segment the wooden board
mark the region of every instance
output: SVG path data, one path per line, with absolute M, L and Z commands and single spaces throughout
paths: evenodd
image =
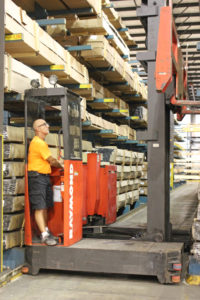
M 4 142 L 24 142 L 24 128 L 22 127 L 6 126 L 7 125 L 3 126 L 3 136 Z
M 17 213 L 13 214 L 4 214 L 3 221 L 3 230 L 6 231 L 10 231 L 18 229 L 22 227 L 24 219 L 24 213 Z
M 3 198 L 3 209 L 4 213 L 7 213 L 20 211 L 24 210 L 24 196 L 16 196 L 8 195 L 4 195 Z
M 4 179 L 3 184 L 3 191 L 4 195 L 11 195 L 24 194 L 25 190 L 25 182 L 24 178 L 19 178 L 15 179 L 14 178 L 10 179 Z
M 17 177 L 23 177 L 25 173 L 25 163 L 23 162 L 4 161 L 3 166 L 3 176 L 4 178 Z
M 4 153 L 4 160 L 11 159 L 24 159 L 25 155 L 25 145 L 23 144 L 6 143 L 5 143 L 4 144 L 4 149 L 3 147 Z
M 3 235 L 3 250 L 5 250 L 18 246 L 23 246 L 24 242 L 24 231 L 22 230 L 16 230 L 18 231 L 10 232 L 4 232 Z

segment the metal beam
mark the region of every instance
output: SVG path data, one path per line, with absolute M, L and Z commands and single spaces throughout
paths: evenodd
M 4 21 L 5 1 L 0 1 L 0 134 L 4 133 L 3 132 L 3 126 L 4 106 L 4 51 L 5 53 L 4 46 L 5 48 L 4 41 Z M 3 270 L 3 171 L 2 173 L 3 167 L 2 169 L 3 161 L 3 157 L 2 140 L 0 140 L 0 272 L 4 271 Z
M 155 77 L 154 78 L 155 71 L 156 57 L 150 54 L 156 53 L 157 49 L 158 32 L 160 20 L 159 13 L 156 15 L 147 17 L 148 31 L 147 45 L 148 51 L 145 53 L 137 55 L 136 58 L 145 60 L 148 66 L 148 137 L 151 137 L 156 131 L 158 136 L 157 141 L 148 140 L 148 187 L 147 232 L 148 233 L 147 237 L 151 240 L 163 240 L 165 241 L 170 240 L 171 228 L 169 214 L 169 163 L 170 141 L 170 111 L 165 102 L 165 94 L 156 92 Z M 142 13 L 144 12 L 144 17 L 155 3 L 153 0 L 148 0 L 148 6 L 144 6 L 139 9 L 140 17 L 143 17 Z M 159 8 L 165 5 L 165 1 L 160 1 L 156 3 L 158 4 L 157 11 L 159 12 Z

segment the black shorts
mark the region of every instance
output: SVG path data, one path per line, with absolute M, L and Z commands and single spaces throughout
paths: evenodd
M 31 204 L 31 208 L 34 210 L 47 209 L 53 207 L 54 204 L 53 199 L 53 193 L 51 184 L 50 180 L 50 176 L 45 174 L 41 174 L 37 172 L 31 172 L 28 172 L 28 182 L 29 196 L 29 200 Z

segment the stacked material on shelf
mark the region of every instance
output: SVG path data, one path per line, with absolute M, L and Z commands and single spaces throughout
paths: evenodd
M 76 88 L 73 88 L 73 91 L 81 96 L 86 98 L 87 102 L 87 105 L 94 109 L 100 109 L 105 113 L 108 115 L 113 115 L 115 116 L 120 114 L 122 116 L 129 116 L 129 105 L 124 101 L 107 89 L 95 81 L 95 80 L 91 79 L 90 84 L 86 85 L 81 85 Z M 111 112 L 106 111 L 111 109 Z
M 4 88 L 5 92 L 14 92 L 23 94 L 26 89 L 30 89 L 31 87 L 30 83 L 32 79 L 38 79 L 40 83 L 41 87 L 52 87 L 49 82 L 47 78 L 43 75 L 35 71 L 29 67 L 25 65 L 19 61 L 13 58 L 9 55 L 5 53 L 4 60 L 5 67 L 4 72 Z
M 148 162 L 143 162 L 142 167 L 142 175 L 140 179 L 140 195 L 143 195 L 147 196 L 148 192 L 148 185 L 147 174 L 148 166 Z
M 89 123 L 83 124 L 83 133 L 84 131 L 85 130 L 89 131 L 104 130 L 109 130 L 109 132 L 108 134 L 104 133 L 99 133 L 99 135 L 108 137 L 109 136 L 115 138 L 118 136 L 126 136 L 126 137 L 130 136 L 132 140 L 136 138 L 136 134 L 134 129 L 130 128 L 128 127 L 130 126 L 119 126 L 114 123 L 107 121 L 102 118 L 86 112 L 86 118 L 88 122 Z
M 132 46 L 136 45 L 136 44 L 128 31 L 129 30 L 123 30 L 123 29 L 128 29 L 125 26 L 118 13 L 114 8 L 111 3 L 110 0 L 105 0 L 103 1 L 103 5 L 102 7 L 104 12 L 107 16 L 112 25 L 117 29 L 120 31 L 119 32 L 119 33 L 125 42 L 128 46 Z M 121 31 L 118 29 L 122 29 Z
M 91 50 L 81 51 L 81 55 L 85 61 L 89 63 L 95 69 L 98 71 L 98 69 L 103 70 L 103 75 L 106 81 L 114 83 L 123 82 L 126 84 L 117 86 L 117 89 L 124 92 L 133 93 L 134 98 L 134 93 L 141 94 L 141 99 L 147 100 L 147 89 L 144 84 L 140 82 L 141 80 L 137 73 L 132 72 L 130 65 L 125 61 L 110 44 L 104 36 L 92 35 L 85 40 L 85 45 L 90 45 L 92 48 L 92 52 Z
M 21 8 L 14 4 L 11 0 L 7 0 L 5 3 L 5 25 L 6 41 L 5 46 L 6 52 L 27 65 L 32 66 L 39 66 L 40 71 L 50 76 L 55 70 L 60 83 L 88 83 L 89 79 L 88 72 L 85 66 L 81 65 L 73 56 L 58 43 L 46 32 L 40 28 L 36 21 L 33 21 Z
M 84 45 L 85 41 L 85 37 L 92 35 L 99 35 L 112 36 L 110 42 L 113 46 L 118 52 L 119 54 L 124 55 L 128 58 L 130 58 L 130 52 L 128 47 L 124 41 L 121 37 L 119 33 L 115 28 L 110 22 L 104 12 L 102 12 L 101 16 L 96 18 L 85 19 L 81 19 L 77 17 L 71 18 L 66 20 L 66 29 L 63 25 L 51 26 L 47 26 L 47 32 L 56 40 L 63 46 L 70 46 L 69 42 L 70 44 L 73 40 L 73 45 Z M 67 31 L 70 32 L 70 36 L 65 34 Z M 75 50 L 73 55 L 78 56 L 78 52 L 77 54 Z M 75 36 L 79 38 L 72 39 L 71 36 Z
M 16 231 L 12 231 L 3 233 L 3 250 L 5 250 L 18 246 L 23 246 L 24 244 L 24 232 L 22 230 L 18 230 Z
M 200 152 L 198 151 L 185 151 L 183 150 L 181 151 L 182 157 L 183 158 L 179 159 L 178 158 L 174 160 L 174 178 L 176 181 L 185 180 L 183 181 L 187 180 L 188 182 L 195 181 L 199 181 L 200 179 L 200 163 L 199 156 Z M 178 170 L 180 171 L 178 174 Z
M 89 13 L 91 13 L 92 17 L 94 15 L 101 14 L 102 1 L 101 0 L 95 1 L 97 0 L 72 0 L 74 1 L 68 0 L 61 0 L 63 1 L 57 0 L 47 0 L 49 1 L 41 0 L 35 0 L 37 1 L 31 0 L 13 0 L 16 4 L 28 12 L 32 12 L 32 14 L 35 10 L 35 3 L 40 4 L 41 8 L 45 9 L 50 12 L 51 12 L 51 16 L 54 11 L 61 11 L 61 15 L 68 15 L 71 9 L 72 10 L 76 10 L 77 8 L 77 14 L 79 14 L 83 15 L 83 9 L 85 9 L 85 14 L 87 14 L 87 18 Z
M 141 163 L 142 165 L 144 157 L 143 153 L 134 152 L 132 151 L 119 149 L 113 146 L 102 147 L 98 146 L 100 147 L 96 147 L 97 152 L 101 154 L 101 165 L 113 164 L 117 166 L 117 211 L 122 207 L 124 207 L 128 204 L 132 205 L 135 202 L 139 199 L 139 179 L 142 173 L 142 168 Z
M 3 185 L 3 209 L 4 213 L 3 218 L 3 248 L 7 249 L 12 247 L 21 245 L 23 232 L 24 220 L 24 193 L 25 189 L 24 182 L 25 167 L 24 158 L 25 154 L 24 137 L 24 128 L 11 126 L 3 126 L 4 150 L 3 175 L 4 176 Z
M 131 106 L 130 111 L 131 116 L 138 116 L 140 121 L 144 121 L 142 122 L 147 123 L 148 114 L 147 113 L 147 109 L 145 107 L 141 106 Z
M 194 220 L 192 227 L 192 237 L 194 241 L 193 246 L 192 244 L 191 252 L 195 259 L 199 262 L 200 262 L 200 186 L 198 186 L 198 203 L 196 217 Z

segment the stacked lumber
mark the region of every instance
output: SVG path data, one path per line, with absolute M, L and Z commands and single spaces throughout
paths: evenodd
M 136 139 L 136 134 L 135 130 L 131 128 L 127 125 L 121 125 L 119 126 L 114 123 L 110 122 L 105 120 L 100 117 L 94 115 L 87 112 L 86 113 L 86 118 L 87 120 L 85 124 L 83 122 L 83 134 L 85 130 L 86 131 L 96 131 L 100 130 L 99 135 L 103 137 L 104 136 L 112 138 L 117 138 L 117 136 L 122 136 L 129 137 L 134 140 Z M 110 131 L 107 133 L 101 132 L 101 130 L 105 130 L 103 129 Z
M 194 181 L 199 181 L 200 179 L 200 168 L 199 151 L 192 151 L 190 152 L 186 151 L 182 150 L 184 151 L 180 151 L 182 155 L 180 159 L 175 159 L 174 162 L 174 178 L 176 182 L 181 181 L 189 181 L 187 182 Z
M 191 253 L 196 260 L 199 261 L 200 261 L 200 184 L 198 187 L 198 203 L 196 215 L 193 222 L 192 228 L 192 232 L 193 244 L 191 249 Z
M 44 74 L 51 75 L 56 65 L 59 71 L 56 72 L 60 83 L 89 83 L 88 70 L 82 65 L 66 50 L 58 43 L 34 21 L 22 10 L 10 0 L 5 1 L 5 29 L 6 37 L 5 50 L 13 57 L 30 66 L 50 66 L 46 73 Z
M 114 27 L 118 29 L 122 29 L 126 28 L 123 22 L 122 22 L 121 18 L 117 12 L 113 7 L 111 4 L 110 0 L 103 0 L 103 10 L 104 12 L 107 16 L 109 20 Z M 128 31 L 120 30 L 119 33 L 120 35 L 128 46 L 132 46 L 136 45 L 136 44 L 133 39 L 130 35 Z
M 107 165 L 111 164 L 117 166 L 117 211 L 122 207 L 124 207 L 128 204 L 132 205 L 135 202 L 139 199 L 139 190 L 140 178 L 142 174 L 142 165 L 145 156 L 141 153 L 125 150 L 120 149 L 113 147 L 96 147 L 97 152 L 101 154 L 101 165 Z
M 85 61 L 89 63 L 95 69 L 103 68 L 104 70 L 103 75 L 105 79 L 104 81 L 111 82 L 111 83 L 122 82 L 127 83 L 127 85 L 121 85 L 117 86 L 117 90 L 120 90 L 124 92 L 131 93 L 129 92 L 140 94 L 143 99 L 147 100 L 146 93 L 145 95 L 145 90 L 142 89 L 143 85 L 140 81 L 140 78 L 137 73 L 132 72 L 131 66 L 123 59 L 104 36 L 93 35 L 88 37 L 85 41 L 85 45 L 90 45 L 92 48 L 92 52 L 91 50 L 81 51 L 81 55 Z
M 148 116 L 148 112 L 146 108 L 143 106 L 131 106 L 130 109 L 130 115 L 133 116 L 138 117 L 138 121 L 140 124 L 144 124 L 147 125 Z
M 130 59 L 130 52 L 128 47 L 118 32 L 108 19 L 106 15 L 102 12 L 101 16 L 91 19 L 81 19 L 77 17 L 66 20 L 66 27 L 63 31 L 63 25 L 51 26 L 47 26 L 47 32 L 57 41 L 63 46 L 80 45 L 84 45 L 87 36 L 94 35 L 110 35 L 113 37 L 110 41 L 112 45 L 116 50 L 119 54 L 128 56 L 126 57 Z M 74 50 L 74 54 L 78 59 L 78 54 Z M 66 31 L 70 32 L 70 36 L 66 35 Z M 72 38 L 77 37 L 79 38 Z
M 7 54 L 5 54 L 4 59 L 4 64 L 5 68 L 4 75 L 4 88 L 5 92 L 14 92 L 18 93 L 23 94 L 26 89 L 30 89 L 31 88 L 30 83 L 32 79 L 38 79 L 40 83 L 41 87 L 53 87 L 49 83 L 48 79 L 43 75 L 35 71 L 29 67 L 19 61 L 15 59 L 11 56 Z
M 74 88 L 73 91 L 81 96 L 86 98 L 87 102 L 87 105 L 93 109 L 102 110 L 102 112 L 108 115 L 112 115 L 117 116 L 117 115 L 124 116 L 129 116 L 129 107 L 128 103 L 127 103 L 114 94 L 109 90 L 101 85 L 97 82 L 91 78 L 90 83 L 91 84 L 85 85 L 81 85 L 81 87 L 79 88 Z M 108 112 L 106 111 L 108 110 L 116 110 L 113 112 L 114 111 Z
M 142 167 L 142 175 L 140 179 L 140 195 L 144 195 L 147 196 L 148 192 L 148 183 L 147 176 L 148 166 L 148 162 L 143 162 Z
M 50 12 L 55 11 L 64 11 L 83 8 L 88 8 L 92 9 L 92 15 L 95 14 L 101 14 L 101 10 L 102 2 L 101 0 L 95 1 L 97 0 L 72 0 L 74 1 L 68 0 L 62 0 L 64 1 L 56 0 L 47 0 L 49 1 L 41 0 L 13 0 L 17 5 L 21 7 L 28 12 L 34 12 L 35 10 L 35 3 L 39 4 L 42 8 L 46 9 Z M 64 12 L 62 12 L 63 16 Z
M 4 232 L 3 235 L 3 250 L 6 250 L 15 247 L 19 246 L 23 246 L 24 244 L 24 233 L 21 229 L 21 231 L 17 230 L 18 231 Z
M 3 130 L 4 146 L 4 151 L 3 174 L 4 179 L 3 182 L 3 209 L 4 213 L 3 220 L 3 246 L 5 250 L 12 247 L 21 245 L 22 240 L 21 235 L 23 235 L 24 217 L 24 193 L 25 189 L 24 182 L 24 174 L 25 170 L 24 157 L 25 153 L 24 138 L 24 128 L 11 126 L 4 126 Z

